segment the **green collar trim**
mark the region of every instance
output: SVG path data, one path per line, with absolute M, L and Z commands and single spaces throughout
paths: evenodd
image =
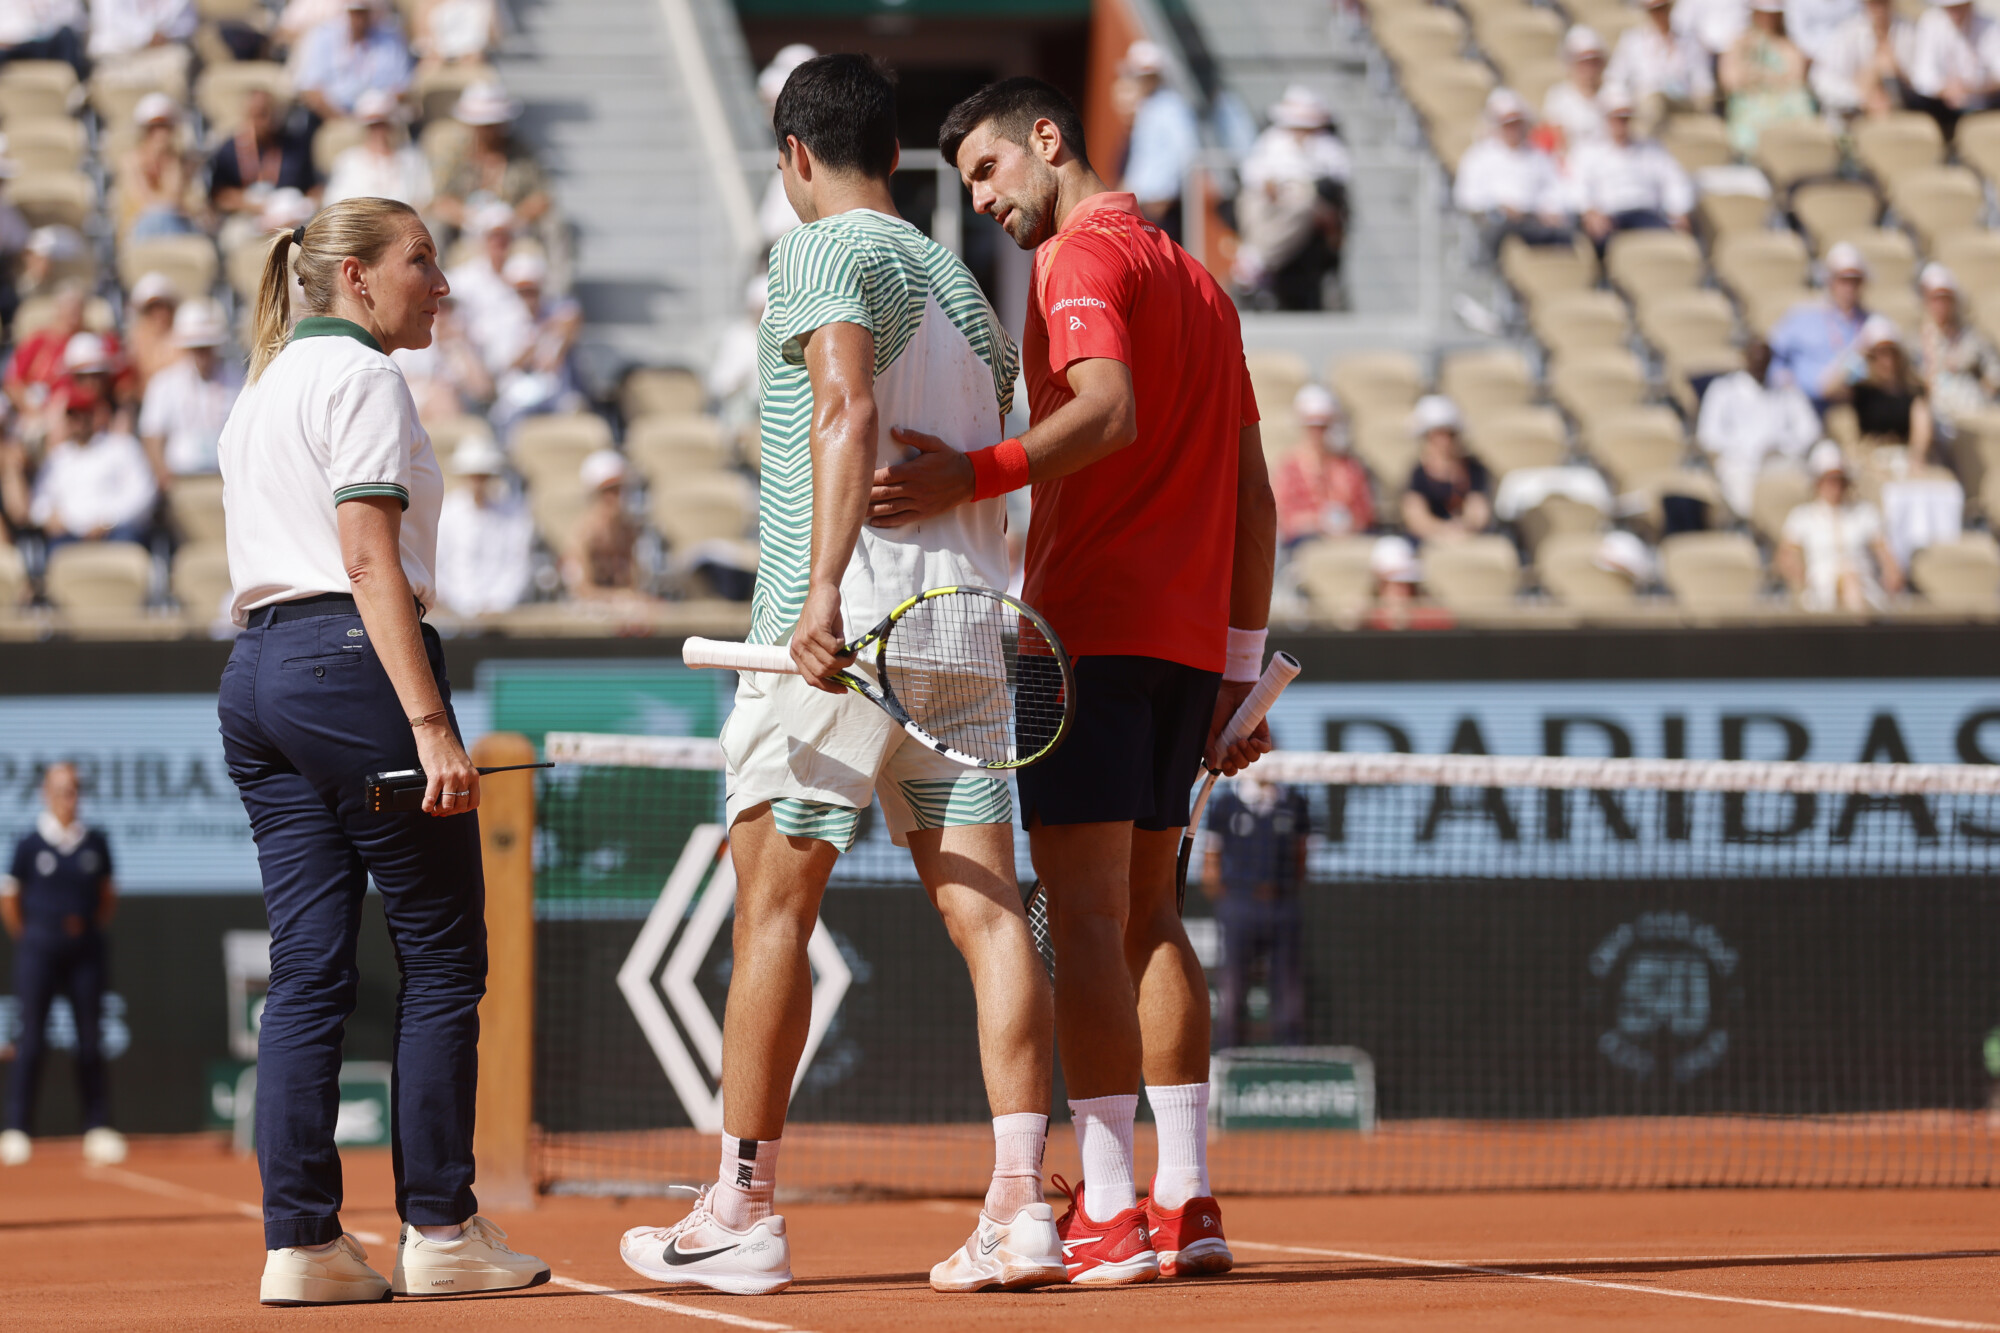
M 380 354 L 383 350 L 373 335 L 356 323 L 338 317 L 322 316 L 310 316 L 299 320 L 291 335 L 291 341 L 316 337 L 345 337 L 354 339 Z

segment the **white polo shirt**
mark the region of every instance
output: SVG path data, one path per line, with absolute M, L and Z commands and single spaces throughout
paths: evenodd
M 241 394 L 222 432 L 218 457 L 224 484 L 227 551 L 234 594 L 230 614 L 239 627 L 259 607 L 319 594 L 352 592 L 341 553 L 335 510 L 340 500 L 392 495 L 403 503 L 400 542 L 401 565 L 416 597 L 427 607 L 434 606 L 437 523 L 443 496 L 442 474 L 402 373 L 367 332 L 349 321 L 327 317 L 301 319 L 288 345 Z

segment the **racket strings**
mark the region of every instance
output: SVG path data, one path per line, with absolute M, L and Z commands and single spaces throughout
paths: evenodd
M 1054 651 L 1040 630 L 1001 600 L 974 592 L 957 592 L 926 598 L 904 614 L 884 641 L 880 657 L 883 682 L 918 727 L 958 751 L 986 762 L 1007 763 L 1042 752 L 1055 738 L 1064 720 L 1063 676 Z

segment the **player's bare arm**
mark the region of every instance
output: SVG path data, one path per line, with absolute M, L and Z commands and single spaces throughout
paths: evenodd
M 1071 474 L 1133 443 L 1137 436 L 1136 407 L 1129 367 L 1116 359 L 1098 358 L 1075 362 L 1066 375 L 1076 396 L 1020 438 L 1029 462 L 1029 482 L 1041 482 Z M 975 473 L 969 459 L 934 436 L 892 428 L 892 438 L 921 452 L 904 462 L 874 472 L 868 517 L 872 527 L 896 527 L 919 522 L 974 499 Z
M 791 642 L 791 653 L 803 676 L 818 688 L 838 694 L 844 689 L 824 679 L 853 660 L 839 652 L 846 642 L 840 607 L 840 584 L 867 513 L 879 426 L 873 380 L 874 340 L 870 330 L 851 323 L 835 323 L 815 331 L 804 338 L 804 353 L 814 401 L 810 446 L 813 476 L 813 525 L 809 590 Z
M 1229 624 L 1238 630 L 1261 630 L 1267 628 L 1276 557 L 1276 513 L 1259 426 L 1254 423 L 1242 429 L 1239 440 L 1236 517 Z M 1268 722 L 1261 722 L 1250 736 L 1224 754 L 1217 754 L 1216 745 L 1231 716 L 1256 685 L 1256 681 L 1223 681 L 1219 690 L 1205 755 L 1208 766 L 1231 776 L 1272 748 Z

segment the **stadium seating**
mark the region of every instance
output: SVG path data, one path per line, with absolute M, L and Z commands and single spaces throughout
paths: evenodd
M 1911 562 L 1911 581 L 1929 604 L 1944 609 L 1991 614 L 2000 607 L 2000 546 L 1989 532 L 1969 534 L 1955 541 L 1937 543 L 1916 551 Z
M 1429 544 L 1423 555 L 1423 584 L 1426 591 L 1442 605 L 1463 615 L 1505 611 L 1510 607 L 1519 588 L 1521 571 L 1514 545 L 1504 537 L 1491 535 L 1468 538 L 1460 541 Z
M 1365 610 L 1373 597 L 1373 576 L 1370 563 L 1376 539 L 1365 537 L 1342 537 L 1306 542 L 1294 550 L 1290 561 L 1299 587 L 1317 613 L 1335 619 L 1351 617 Z
M 1602 565 L 1598 559 L 1603 537 L 1595 531 L 1553 533 L 1536 551 L 1535 572 L 1544 589 L 1562 605 L 1586 611 L 1613 611 L 1627 609 L 1637 604 L 1637 591 L 1630 575 Z
M 222 480 L 219 475 L 177 477 L 167 491 L 168 504 L 177 536 L 185 542 L 220 542 L 224 534 Z
M 1754 542 L 1743 534 L 1728 532 L 1691 532 L 1666 537 L 1661 543 L 1662 579 L 1684 608 L 1693 613 L 1738 612 L 1754 609 L 1764 586 L 1764 570 Z

